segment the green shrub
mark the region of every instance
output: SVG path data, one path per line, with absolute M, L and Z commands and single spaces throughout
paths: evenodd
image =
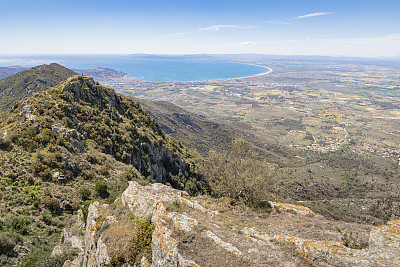
M 1 138 L 0 136 L 0 150 L 9 150 L 11 147 L 11 140 L 7 138 Z
M 93 200 L 87 200 L 89 201 L 85 201 L 82 206 L 81 209 L 83 214 L 84 220 L 85 223 L 87 220 L 88 213 L 88 209 L 90 205 L 91 204 L 95 201 Z
M 213 194 L 232 198 L 241 201 L 246 204 L 252 205 L 260 201 L 264 201 L 268 199 L 269 194 L 272 190 L 276 179 L 281 173 L 277 172 L 275 167 L 258 159 L 258 155 L 254 151 L 245 149 L 244 143 L 244 139 L 240 139 L 232 141 L 232 150 L 227 153 L 219 153 L 215 151 L 210 151 L 209 159 L 200 165 L 200 171 L 204 174 L 207 181 L 211 188 Z
M 88 188 L 81 188 L 79 191 L 80 198 L 84 201 L 88 200 L 89 198 L 90 200 L 91 192 Z
M 97 181 L 95 185 L 95 190 L 98 195 L 102 198 L 107 198 L 109 195 L 107 184 L 103 181 Z
M 77 254 L 76 251 L 72 250 L 59 255 L 51 256 L 51 254 L 49 253 L 34 252 L 30 253 L 23 259 L 21 264 L 18 266 L 23 267 L 54 267 L 63 266 L 64 262 L 67 260 L 71 260 L 75 258 Z
M 358 235 L 358 231 L 354 236 L 352 232 L 353 231 L 346 231 L 348 230 L 343 231 L 337 226 L 335 226 L 336 231 L 337 231 L 342 235 L 341 238 L 343 245 L 349 248 L 356 249 L 363 249 L 368 247 L 368 242 L 365 242 L 360 239 Z
M 182 208 L 182 203 L 180 201 L 176 200 L 175 200 L 169 205 L 168 209 L 172 212 L 181 212 Z
M 9 254 L 13 252 L 13 249 L 16 244 L 13 239 L 4 233 L 0 232 L 0 255 L 3 254 Z
M 194 196 L 198 194 L 199 194 L 200 189 L 199 188 L 197 185 L 196 181 L 194 179 L 190 179 L 192 180 L 187 181 L 185 185 L 184 190 L 188 193 L 190 194 L 188 195 Z
M 29 226 L 31 222 L 30 218 L 29 218 L 25 216 L 14 216 L 8 219 L 7 219 L 9 227 L 15 230 L 19 233 L 23 235 L 25 235 L 27 234 L 29 230 Z
M 152 234 L 155 228 L 155 225 L 151 223 L 151 221 L 147 219 L 136 218 L 135 224 L 137 225 L 137 234 L 131 248 L 130 254 L 128 259 L 128 263 L 135 265 L 139 265 L 142 258 L 144 255 L 148 259 L 152 259 L 152 251 L 151 246 L 152 238 Z
M 60 203 L 59 199 L 50 197 L 48 197 L 43 200 L 43 202 L 44 206 L 48 209 L 53 212 L 58 212 L 60 209 Z
M 43 212 L 40 219 L 47 225 L 51 225 L 53 224 L 52 215 L 47 211 L 45 212 Z

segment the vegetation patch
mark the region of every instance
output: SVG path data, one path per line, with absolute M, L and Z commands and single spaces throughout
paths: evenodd
M 119 266 L 124 263 L 128 263 L 134 265 L 139 265 L 142 258 L 144 255 L 151 263 L 152 255 L 151 244 L 152 238 L 152 234 L 155 228 L 155 225 L 151 223 L 149 219 L 144 219 L 127 214 L 123 219 L 104 230 L 102 237 L 108 248 L 108 252 L 111 257 L 111 261 L 109 266 Z

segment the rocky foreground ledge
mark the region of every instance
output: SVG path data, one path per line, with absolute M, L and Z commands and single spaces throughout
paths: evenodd
M 263 266 L 267 265 L 282 266 L 400 266 L 400 221 L 393 220 L 384 225 L 371 229 L 369 236 L 369 247 L 365 249 L 353 249 L 345 247 L 341 242 L 331 240 L 339 237 L 331 228 L 333 223 L 314 213 L 305 207 L 281 203 L 271 203 L 274 208 L 267 218 L 236 210 L 219 212 L 207 209 L 191 198 L 186 193 L 161 184 L 142 186 L 135 182 L 130 182 L 129 186 L 115 204 L 125 208 L 125 213 L 130 212 L 136 217 L 149 218 L 155 226 L 151 240 L 151 258 L 141 257 L 140 266 Z M 78 213 L 76 221 L 69 229 L 64 229 L 64 242 L 54 249 L 53 254 L 60 253 L 69 246 L 81 251 L 75 260 L 65 262 L 64 267 L 93 266 L 111 266 L 113 256 L 108 252 L 116 248 L 109 247 L 101 229 L 106 227 L 113 228 L 122 223 L 116 215 L 110 215 L 112 207 L 94 202 L 89 207 L 86 223 L 83 222 L 82 212 Z M 343 227 L 352 227 L 361 229 L 370 229 L 365 226 L 345 223 Z M 315 226 L 315 231 L 307 233 L 304 229 Z M 127 263 L 122 263 L 117 266 L 138 266 Z M 297 231 L 285 226 L 295 224 Z M 316 240 L 303 237 L 308 233 Z M 245 227 L 248 221 L 251 227 Z M 279 234 L 270 234 L 274 230 Z M 330 240 L 321 240 L 327 236 Z M 210 199 L 208 203 L 217 202 Z

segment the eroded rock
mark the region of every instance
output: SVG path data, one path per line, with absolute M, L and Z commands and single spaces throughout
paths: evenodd
M 142 186 L 136 182 L 130 181 L 127 189 L 123 193 L 121 199 L 123 205 L 128 207 L 132 211 L 134 215 L 139 217 L 146 218 L 151 217 L 155 210 L 158 202 L 172 202 L 175 200 L 180 200 L 183 194 L 188 194 L 185 192 L 173 189 L 168 186 L 156 183 L 149 186 Z
M 308 207 L 297 205 L 285 203 L 271 202 L 270 203 L 272 207 L 277 207 L 281 210 L 286 211 L 292 211 L 299 215 L 310 215 L 315 213 L 310 209 Z
M 216 244 L 222 247 L 228 251 L 238 256 L 242 256 L 242 252 L 234 246 L 231 244 L 222 240 L 222 239 L 217 236 L 212 232 L 208 230 L 206 232 L 205 230 L 205 235 L 212 239 Z
M 270 236 L 258 233 L 255 229 L 247 228 L 242 230 L 252 241 L 259 242 L 268 241 L 274 239 L 295 246 L 297 250 L 302 256 L 319 265 L 324 266 L 396 266 L 400 266 L 400 220 L 388 221 L 387 225 L 383 225 L 373 228 L 370 233 L 369 244 L 369 249 L 353 249 L 345 246 L 341 243 L 333 241 L 318 241 L 310 239 L 304 239 L 289 235 L 280 235 Z
M 192 231 L 197 224 L 198 226 L 198 221 L 186 215 L 167 211 L 165 207 L 163 202 L 159 202 L 156 207 L 156 209 L 153 216 L 152 217 L 152 222 L 157 224 L 159 220 L 164 219 L 162 220 L 168 219 L 172 221 L 176 229 L 178 229 L 187 232 Z

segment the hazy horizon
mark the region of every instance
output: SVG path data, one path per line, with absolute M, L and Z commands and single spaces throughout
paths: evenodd
M 309 55 L 359 57 L 387 57 L 400 55 L 400 19 L 398 15 L 400 10 L 400 3 L 394 0 L 370 1 L 319 1 L 315 0 L 305 1 L 286 0 L 277 2 L 268 0 L 230 1 L 226 0 L 216 1 L 151 0 L 147 1 L 133 0 L 119 0 L 111 2 L 102 0 L 77 1 L 73 0 L 58 2 L 47 0 L 30 1 L 28 0 L 14 1 L 5 0 L 0 3 L 0 21 L 2 36 L 0 47 L 0 54 L 196 54 L 240 54 Z

